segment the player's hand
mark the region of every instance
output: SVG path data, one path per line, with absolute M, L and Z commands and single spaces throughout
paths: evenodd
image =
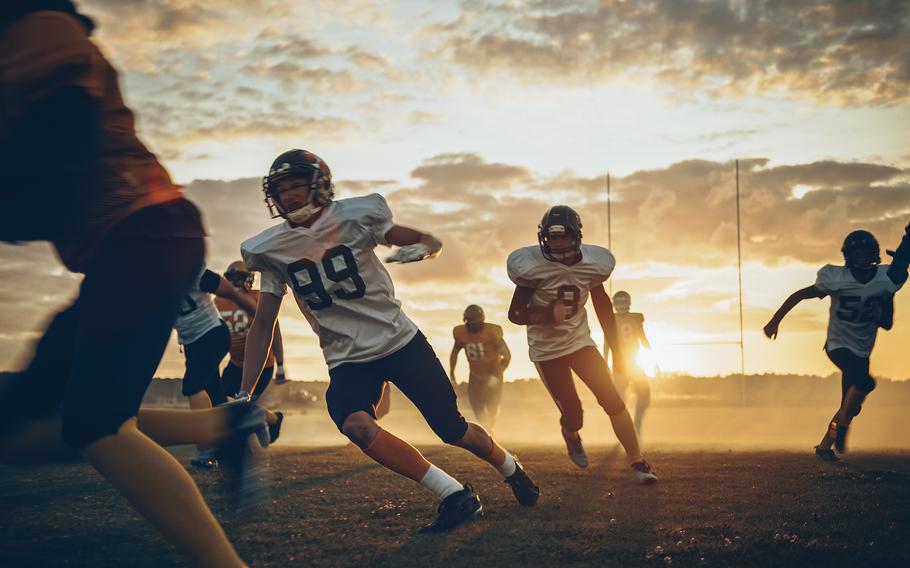
M 566 317 L 568 313 L 568 308 L 565 303 L 560 301 L 556 301 L 553 305 L 554 322 L 558 324 L 566 320 Z
M 423 260 L 432 256 L 431 249 L 426 245 L 421 243 L 417 243 L 400 247 L 391 255 L 384 260 L 388 263 L 409 263 Z
M 288 380 L 286 372 L 283 363 L 278 363 L 277 365 L 276 378 L 276 384 L 283 384 Z
M 764 326 L 763 330 L 766 337 L 770 339 L 776 339 L 777 333 L 778 335 L 779 322 L 773 319 Z

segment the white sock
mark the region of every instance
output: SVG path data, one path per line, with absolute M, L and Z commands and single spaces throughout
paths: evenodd
M 514 458 L 509 452 L 505 452 L 505 459 L 503 464 L 497 467 L 497 470 L 506 478 L 510 477 L 515 473 L 517 466 L 516 462 Z
M 419 483 L 442 500 L 450 495 L 464 489 L 462 484 L 441 469 L 431 464 L 428 470 Z

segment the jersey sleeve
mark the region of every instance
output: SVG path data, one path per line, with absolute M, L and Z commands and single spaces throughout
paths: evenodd
M 199 287 L 201 291 L 209 293 L 215 293 L 221 281 L 221 277 L 216 273 L 206 268 L 201 275 L 199 282 Z
M 71 15 L 60 12 L 42 11 L 21 18 L 4 31 L 0 44 L 0 66 L 3 70 L 7 101 L 11 109 L 22 109 L 34 102 L 60 89 L 73 86 L 83 88 L 93 96 L 102 98 L 104 90 L 104 68 L 101 64 L 101 54 L 90 40 L 84 25 Z
M 814 287 L 827 294 L 836 293 L 840 287 L 841 278 L 839 278 L 841 271 L 840 267 L 828 264 L 824 266 L 818 271 L 816 280 Z
M 887 288 L 890 293 L 895 293 L 901 289 L 906 281 L 906 277 L 899 277 L 896 282 L 891 276 L 893 274 L 892 265 L 882 266 L 882 272 L 884 272 L 886 276 L 884 279 Z
M 241 249 L 241 255 L 249 271 L 255 271 L 260 273 L 260 292 L 266 292 L 282 298 L 287 292 L 287 286 L 283 273 L 278 269 L 263 255 L 255 253 L 247 249 L 242 244 Z
M 534 277 L 532 264 L 529 259 L 525 249 L 520 249 L 511 253 L 507 260 L 507 272 L 511 281 L 518 286 L 529 288 L 536 289 L 540 280 Z
M 389 244 L 386 239 L 386 234 L 394 225 L 392 218 L 392 213 L 384 197 L 379 194 L 372 194 L 364 198 L 367 202 L 364 212 L 359 216 L 359 221 L 370 233 L 372 240 L 375 244 L 388 246 Z
M 608 249 L 597 246 L 592 246 L 584 252 L 589 255 L 589 260 L 593 269 L 592 277 L 589 287 L 594 287 L 603 283 L 610 277 L 615 267 L 616 263 L 615 257 Z

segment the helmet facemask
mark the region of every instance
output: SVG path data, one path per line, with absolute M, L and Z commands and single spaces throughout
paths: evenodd
M 874 236 L 870 232 L 863 230 L 858 230 L 850 233 L 846 237 L 841 250 L 844 256 L 845 264 L 848 268 L 861 270 L 873 268 L 881 263 L 880 248 L 879 244 Z
M 550 208 L 545 214 L 538 226 L 538 241 L 542 254 L 547 260 L 569 264 L 576 262 L 581 258 L 581 252 L 582 226 L 580 216 L 568 206 L 559 205 Z M 550 244 L 553 237 L 568 237 L 570 241 L 569 246 L 561 250 L 555 251 Z
M 266 203 L 273 218 L 280 216 L 295 223 L 303 223 L 330 203 L 334 196 L 334 186 L 330 169 L 327 164 L 316 155 L 304 150 L 291 150 L 280 155 L 273 163 L 268 176 L 263 178 L 262 185 Z M 309 203 L 293 210 L 288 210 L 282 205 L 280 196 L 282 192 L 305 187 L 309 192 Z M 281 182 L 287 180 L 298 180 L 298 184 L 281 188 Z

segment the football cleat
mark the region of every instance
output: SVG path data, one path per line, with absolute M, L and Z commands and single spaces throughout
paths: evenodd
M 284 419 L 284 414 L 280 411 L 276 411 L 275 413 L 277 417 L 276 423 L 268 425 L 269 441 L 269 445 L 274 444 L 279 437 L 281 429 L 282 424 Z
M 841 459 L 837 457 L 833 450 L 820 448 L 819 446 L 815 446 L 815 454 L 818 459 L 822 461 L 829 462 L 837 462 Z
M 567 448 L 568 456 L 574 464 L 580 468 L 584 468 L 588 467 L 589 463 L 588 457 L 582 443 L 580 435 L 577 432 L 575 438 L 569 438 L 564 430 L 562 432 Z
M 537 503 L 540 493 L 539 489 L 524 471 L 520 464 L 516 460 L 516 469 L 514 473 L 504 480 L 510 487 L 520 505 L 528 507 L 533 507 Z
M 425 533 L 433 533 L 446 532 L 463 523 L 472 519 L 482 512 L 482 506 L 479 498 L 470 484 L 465 484 L 463 489 L 446 497 L 439 505 L 437 517 L 434 522 L 421 528 L 418 532 Z
M 646 485 L 656 483 L 658 478 L 650 464 L 646 460 L 641 460 L 634 463 L 631 466 L 636 479 L 639 483 Z
M 834 443 L 835 448 L 837 452 L 841 454 L 845 453 L 846 445 L 846 439 L 848 430 L 848 426 L 844 426 L 838 425 L 836 428 Z
M 218 468 L 218 462 L 215 456 L 214 450 L 199 450 L 196 455 L 191 458 L 189 462 L 192 467 L 199 469 L 204 469 L 209 470 Z

